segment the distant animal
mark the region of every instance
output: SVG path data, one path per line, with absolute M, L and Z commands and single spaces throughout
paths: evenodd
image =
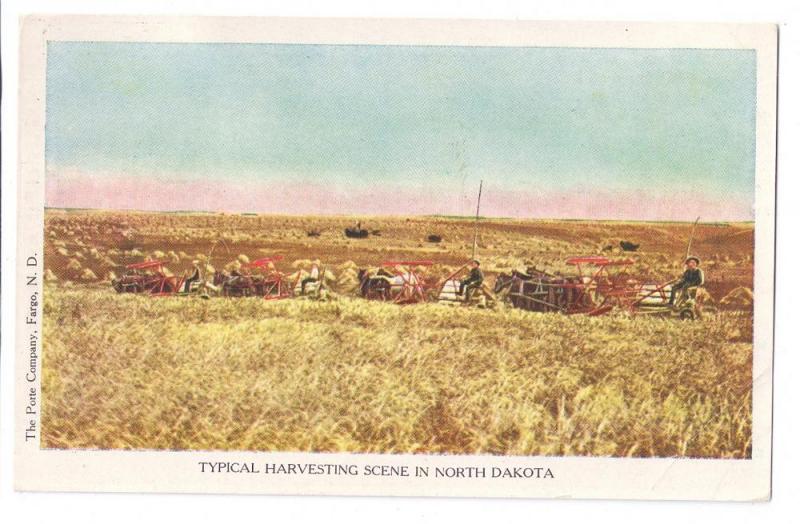
M 351 238 L 359 238 L 357 239 L 367 238 L 369 235 L 369 231 L 365 229 L 355 228 L 345 228 L 344 232 L 346 237 Z
M 307 231 L 307 236 L 310 237 L 319 237 L 321 234 L 322 233 L 318 230 L 311 230 Z
M 612 250 L 613 250 L 613 245 L 609 244 L 602 247 L 602 249 L 603 252 L 608 252 Z
M 434 234 L 430 234 L 427 238 L 427 241 L 433 243 L 438 243 L 442 241 L 442 237 L 439 235 Z
M 374 236 L 381 236 L 381 230 L 374 230 L 370 231 L 370 234 Z
M 637 251 L 640 246 L 640 244 L 635 244 L 631 242 L 622 240 L 624 241 L 620 241 L 619 245 L 623 251 L 631 251 L 629 252 Z

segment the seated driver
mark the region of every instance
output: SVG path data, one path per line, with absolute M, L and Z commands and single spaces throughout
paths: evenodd
M 700 260 L 697 256 L 691 256 L 686 259 L 685 263 L 686 269 L 683 274 L 672 287 L 670 293 L 669 305 L 673 306 L 677 292 L 685 290 L 691 287 L 696 287 L 704 285 L 704 272 L 699 268 Z
M 185 280 L 184 287 L 184 292 L 189 292 L 193 282 L 198 282 L 201 278 L 199 266 L 199 261 L 194 259 L 192 263 L 193 267 L 193 271 L 191 275 Z
M 304 295 L 306 286 L 309 283 L 318 283 L 320 275 L 320 270 L 318 264 L 313 264 L 310 272 L 308 277 L 304 278 L 301 282 L 301 294 Z
M 463 295 L 466 289 L 465 301 L 469 300 L 474 290 L 480 288 L 484 280 L 484 276 L 480 268 L 480 263 L 477 259 L 470 262 L 470 272 L 468 276 L 461 280 L 458 292 L 458 295 Z

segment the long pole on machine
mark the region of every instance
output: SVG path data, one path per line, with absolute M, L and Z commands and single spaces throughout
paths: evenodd
M 472 257 L 473 261 L 476 257 L 477 243 L 478 229 L 478 225 L 480 209 L 480 203 L 482 191 L 482 179 L 480 182 L 477 203 L 475 219 L 474 230 L 474 234 L 472 250 Z
M 700 217 L 698 216 L 693 225 L 691 231 L 688 243 L 687 245 L 686 254 L 684 258 L 685 262 L 691 254 L 691 248 L 695 232 L 696 227 L 699 221 Z

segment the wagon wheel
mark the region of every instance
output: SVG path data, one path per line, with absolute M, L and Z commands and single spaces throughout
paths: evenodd
M 605 297 L 601 294 L 599 289 L 600 287 L 596 281 L 593 281 L 584 286 L 581 299 L 582 305 L 586 308 L 595 308 L 605 304 Z
M 585 289 L 577 290 L 575 291 L 578 296 L 576 300 L 575 299 L 575 304 L 582 309 L 590 309 L 595 307 L 596 301 L 591 295 L 589 290 Z
M 178 281 L 177 277 L 169 277 L 164 280 L 164 284 L 162 292 L 167 293 L 174 293 L 179 291 L 180 285 Z
M 499 303 L 506 305 L 512 305 L 513 307 L 513 302 L 511 298 L 510 289 L 508 288 L 504 288 L 495 294 L 496 300 Z
M 618 279 L 612 287 L 612 291 L 619 289 L 614 293 L 615 305 L 631 313 L 635 310 L 640 290 L 640 284 L 626 275 Z M 666 295 L 662 298 L 666 300 Z
M 283 288 L 285 291 L 285 295 L 290 298 L 292 298 L 295 296 L 293 283 L 292 283 L 290 279 L 286 278 L 284 278 L 282 282 Z
M 555 306 L 555 308 L 562 312 L 567 312 L 569 308 L 570 300 L 570 289 L 565 287 L 561 287 L 555 290 L 555 298 L 553 302 Z
M 377 300 L 386 301 L 390 300 L 390 285 L 386 281 L 382 281 L 373 286 L 368 289 L 367 298 L 370 299 Z
M 470 297 L 470 303 L 466 305 L 488 308 L 494 307 L 496 300 L 494 295 L 484 284 L 477 288 Z

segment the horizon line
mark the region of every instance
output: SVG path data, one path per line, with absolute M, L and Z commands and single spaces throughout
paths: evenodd
M 44 211 L 53 210 L 71 212 L 87 211 L 93 212 L 155 214 L 177 215 L 182 214 L 188 215 L 193 214 L 237 216 L 294 217 L 329 217 L 346 218 L 350 217 L 387 218 L 435 218 L 465 220 L 476 220 L 476 216 L 468 215 L 426 214 L 385 214 L 381 215 L 369 214 L 337 214 L 331 213 L 301 214 L 274 212 L 240 212 L 199 210 L 169 210 L 123 209 L 81 207 L 68 207 L 50 206 L 44 205 Z M 695 223 L 692 219 L 681 220 L 671 219 L 631 219 L 597 218 L 518 217 L 504 216 L 478 216 L 477 220 L 539 221 L 558 222 L 601 222 L 624 223 Z M 705 221 L 701 219 L 698 224 L 708 225 L 725 224 L 754 224 L 756 220 L 713 220 Z

